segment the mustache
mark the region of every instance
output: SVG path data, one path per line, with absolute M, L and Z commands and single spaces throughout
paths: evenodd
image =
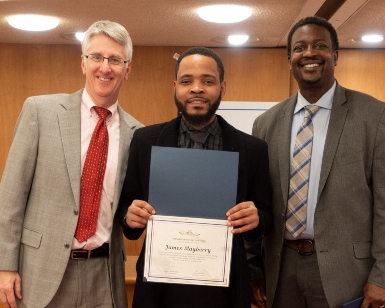
M 324 59 L 319 57 L 320 56 L 314 56 L 310 57 L 303 57 L 298 63 L 300 64 L 304 62 L 313 61 L 318 61 L 324 63 L 325 61 Z
M 198 95 L 194 95 L 194 96 L 188 98 L 186 101 L 193 99 L 202 99 L 206 100 L 206 98 L 202 96 Z

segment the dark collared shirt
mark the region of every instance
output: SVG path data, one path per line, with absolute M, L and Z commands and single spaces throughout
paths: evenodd
M 218 122 L 217 117 L 215 117 L 214 121 L 207 126 L 200 130 L 201 131 L 209 133 L 209 135 L 205 143 L 205 149 L 212 150 L 223 150 L 222 130 Z M 187 123 L 182 118 L 180 124 L 179 130 L 178 147 L 183 148 L 192 148 L 192 144 L 190 136 L 187 131 L 194 131 L 194 129 Z

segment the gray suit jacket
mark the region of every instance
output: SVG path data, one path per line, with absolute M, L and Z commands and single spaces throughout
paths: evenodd
M 337 83 L 324 150 L 316 210 L 314 220 L 314 227 L 318 264 L 325 293 L 330 307 L 338 307 L 342 304 L 362 295 L 364 284 L 368 281 L 385 288 L 385 114 L 385 104 L 368 95 L 343 88 Z M 286 211 L 290 169 L 290 143 L 293 112 L 298 96 L 293 96 L 272 108 L 256 119 L 253 128 L 254 135 L 268 142 L 269 150 L 270 174 L 273 190 L 274 229 L 266 236 L 264 245 L 265 249 L 266 275 L 268 307 L 271 307 L 275 292 L 279 275 L 285 225 L 284 219 Z
M 79 209 L 81 166 L 81 145 L 80 141 L 81 127 L 80 103 L 83 89 L 73 94 L 60 94 L 31 97 L 27 99 L 17 122 L 13 141 L 0 185 L 0 270 L 19 271 L 22 281 L 22 289 L 23 301 L 26 306 L 40 308 L 46 306 L 54 296 L 60 284 L 67 265 L 78 218 L 76 213 Z M 115 307 L 127 308 L 127 301 L 124 274 L 124 265 L 125 251 L 120 227 L 114 218 L 110 247 L 110 273 Z M 120 121 L 120 138 L 118 166 L 113 206 L 113 214 L 116 210 L 126 170 L 130 143 L 135 129 L 142 125 L 118 106 Z

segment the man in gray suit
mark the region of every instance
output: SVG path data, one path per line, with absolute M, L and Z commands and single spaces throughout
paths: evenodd
M 385 104 L 368 95 L 344 88 L 334 79 L 334 71 L 338 58 L 338 41 L 335 29 L 326 20 L 316 17 L 309 17 L 299 21 L 289 33 L 287 49 L 290 68 L 299 86 L 298 93 L 275 106 L 255 120 L 252 134 L 268 142 L 269 149 L 270 175 L 273 187 L 274 229 L 264 238 L 267 301 L 267 307 L 283 308 L 324 307 L 336 308 L 356 298 L 365 296 L 361 307 L 383 307 L 385 300 L 385 133 Z M 297 134 L 305 114 L 304 109 L 312 109 L 312 150 L 310 163 L 310 175 L 303 182 L 308 188 L 303 200 L 305 218 L 287 206 L 293 195 L 299 195 L 300 188 L 292 180 L 296 169 L 292 165 Z M 287 225 L 292 216 L 302 219 L 303 228 L 298 232 L 292 232 L 295 224 Z
M 120 88 L 124 80 L 128 79 L 131 69 L 132 47 L 130 36 L 122 25 L 108 21 L 99 21 L 90 26 L 82 43 L 81 67 L 86 79 L 85 88 L 73 94 L 59 94 L 31 97 L 27 99 L 16 125 L 13 141 L 3 175 L 0 188 L 0 301 L 7 307 L 112 307 L 127 308 L 124 268 L 125 251 L 120 227 L 114 217 L 126 171 L 130 143 L 135 129 L 143 125 L 122 110 L 117 101 Z M 84 238 L 75 234 L 84 208 L 81 196 L 94 193 L 95 189 L 86 194 L 82 192 L 84 188 L 82 171 L 88 159 L 87 150 L 99 124 L 104 121 L 104 129 L 108 132 L 107 151 L 105 172 L 100 177 L 99 198 L 95 197 L 95 213 L 92 233 Z M 99 115 L 100 110 L 109 116 L 105 119 Z

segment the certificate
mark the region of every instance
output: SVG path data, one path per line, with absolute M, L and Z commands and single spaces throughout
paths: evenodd
M 227 226 L 227 220 L 207 219 L 154 215 L 152 220 L 148 221 L 147 229 L 144 274 L 144 281 L 173 283 L 216 286 L 228 286 L 229 282 L 230 262 L 233 236 L 231 232 L 231 228 Z

